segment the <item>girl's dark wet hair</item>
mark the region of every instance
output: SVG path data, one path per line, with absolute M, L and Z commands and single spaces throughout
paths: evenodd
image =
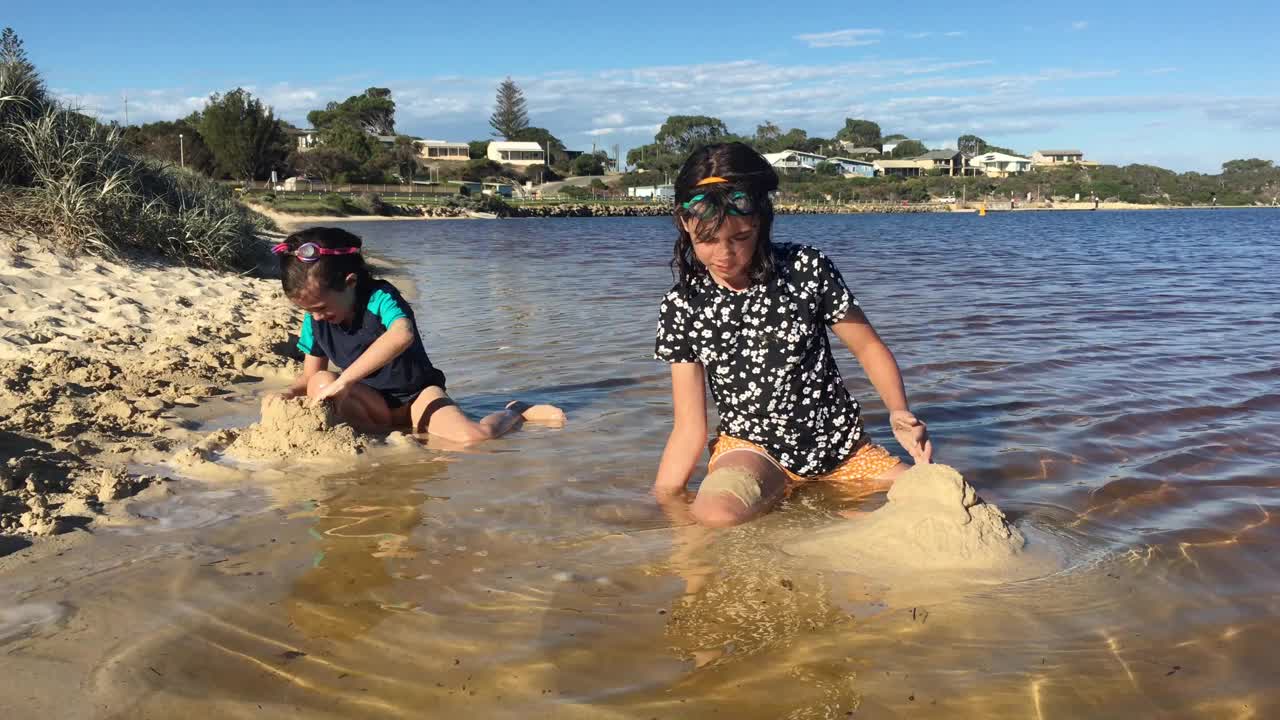
M 771 280 L 774 272 L 771 233 L 774 216 L 771 194 L 778 186 L 778 176 L 770 164 L 750 146 L 740 142 L 709 145 L 694 151 L 685 161 L 675 181 L 675 224 L 678 233 L 671 265 L 673 274 L 679 286 L 686 287 L 694 280 L 707 274 L 707 269 L 697 260 L 693 247 L 695 239 L 686 231 L 681 220 L 689 217 L 682 204 L 699 193 L 716 193 L 727 194 L 739 191 L 747 193 L 753 202 L 759 222 L 757 245 L 748 271 L 753 283 L 765 283 Z M 725 221 L 727 203 L 721 201 L 718 213 L 700 223 L 698 229 L 699 239 L 711 238 Z M 727 179 L 728 184 L 697 185 L 700 181 L 712 177 Z
M 283 288 L 287 297 L 295 297 L 311 282 L 319 282 L 321 287 L 340 292 L 346 288 L 346 277 L 351 274 L 357 275 L 357 289 L 366 287 L 373 279 L 361 253 L 339 255 L 324 255 L 314 262 L 305 262 L 290 254 L 279 255 Z M 314 243 L 323 248 L 362 248 L 361 238 L 343 229 L 328 227 L 311 227 L 292 234 L 285 239 L 284 243 L 292 251 L 305 243 Z

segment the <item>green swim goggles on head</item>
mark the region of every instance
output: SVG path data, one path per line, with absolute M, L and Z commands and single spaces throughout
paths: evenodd
M 708 219 L 717 215 L 722 207 L 727 214 L 739 216 L 753 215 L 756 211 L 756 203 L 748 193 L 739 190 L 726 193 L 722 192 L 710 192 L 696 194 L 687 201 L 681 204 L 682 208 L 691 215 L 699 219 Z

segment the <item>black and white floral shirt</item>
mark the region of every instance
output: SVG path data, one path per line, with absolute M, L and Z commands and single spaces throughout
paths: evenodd
M 816 248 L 795 244 L 775 244 L 775 278 L 737 293 L 721 286 L 705 275 L 693 281 L 689 289 L 673 288 L 662 300 L 654 357 L 671 363 L 694 362 L 703 364 L 720 418 L 719 432 L 762 446 L 785 468 L 801 476 L 825 475 L 853 454 L 863 436 L 859 403 L 848 393 L 832 354 L 827 328 L 842 318 L 857 302 L 832 262 Z

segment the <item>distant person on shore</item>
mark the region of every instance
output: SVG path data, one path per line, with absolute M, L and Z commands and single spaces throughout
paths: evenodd
M 828 328 L 855 354 L 889 410 L 892 433 L 918 464 L 931 461 L 932 449 L 925 425 L 910 412 L 897 361 L 865 317 L 834 264 L 815 247 L 771 242 L 773 215 L 770 193 L 778 187 L 778 177 L 768 162 L 744 143 L 710 145 L 693 153 L 685 162 L 675 183 L 675 255 L 672 265 L 678 282 L 662 301 L 654 356 L 671 364 L 674 422 L 657 474 L 653 492 L 664 505 L 681 501 L 707 440 L 705 394 L 708 383 L 721 421 L 712 444 L 709 471 L 689 509 L 700 524 L 717 527 L 736 525 L 763 513 L 798 485 L 810 481 L 829 481 L 854 497 L 886 490 L 907 467 L 864 433 L 859 404 L 847 391 L 831 351 Z
M 468 418 L 445 392 L 445 374 L 431 363 L 419 334 L 413 310 L 391 283 L 374 278 L 361 255 L 362 239 L 339 228 L 312 227 L 290 235 L 272 250 L 279 257 L 284 291 L 291 302 L 305 312 L 299 334 L 298 349 L 305 355 L 302 373 L 282 395 L 287 398 L 307 396 L 313 404 L 332 401 L 338 414 L 356 429 L 367 432 L 385 432 L 402 429 L 434 435 L 456 442 L 472 443 L 495 438 L 509 432 L 525 420 L 559 424 L 565 420 L 562 410 L 550 405 L 529 405 L 516 401 L 476 422 Z M 331 362 L 343 368 L 340 373 L 329 370 Z

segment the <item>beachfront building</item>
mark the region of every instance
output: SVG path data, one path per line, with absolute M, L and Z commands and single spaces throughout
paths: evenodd
M 887 160 L 877 160 L 872 163 L 876 175 L 887 177 L 915 177 L 924 173 L 924 168 L 921 163 L 913 159 L 902 159 L 896 160 L 891 159 Z
M 530 141 L 491 141 L 487 147 L 487 158 L 500 163 L 524 167 L 536 164 L 546 164 L 546 153 L 538 143 Z
M 1076 150 L 1037 150 L 1032 154 L 1031 159 L 1032 164 L 1037 167 L 1072 165 L 1081 166 L 1097 166 L 1098 163 L 1084 160 L 1082 151 Z
M 826 156 L 795 150 L 786 150 L 775 153 L 765 153 L 763 156 L 775 170 L 786 172 L 794 170 L 805 171 L 813 171 L 821 163 L 826 160 Z
M 296 149 L 300 152 L 305 152 L 319 146 L 320 142 L 319 131 L 312 128 L 303 129 L 299 128 L 286 128 L 285 133 L 291 140 Z
M 966 164 L 964 156 L 958 150 L 948 149 L 940 150 L 933 150 L 911 159 L 919 164 L 924 171 L 930 171 L 951 176 L 964 175 Z
M 876 173 L 874 163 L 871 161 L 840 157 L 827 158 L 826 162 L 837 166 L 840 170 L 840 174 L 845 178 L 856 177 L 874 177 Z
M 642 199 L 665 200 L 674 200 L 675 196 L 674 184 L 668 184 L 664 185 L 644 186 L 634 186 L 626 188 L 628 197 Z
M 1027 172 L 1031 169 L 1033 163 L 1031 159 L 999 152 L 989 152 L 975 157 L 969 160 L 969 165 L 989 177 L 1002 178 Z
M 414 142 L 418 149 L 419 156 L 422 160 L 430 162 L 444 161 L 449 162 L 470 160 L 469 149 L 469 144 L 464 142 L 451 142 L 439 140 L 422 140 Z

